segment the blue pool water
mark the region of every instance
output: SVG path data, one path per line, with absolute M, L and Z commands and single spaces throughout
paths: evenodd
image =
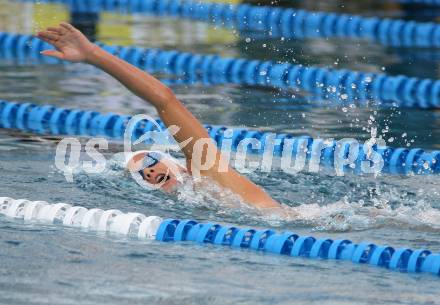
M 15 304 L 241 304 L 440 304 L 438 278 L 430 275 L 408 275 L 346 262 L 336 262 L 284 257 L 206 246 L 138 241 L 118 236 L 102 236 L 74 229 L 25 223 L 0 216 L 0 304 Z M 298 213 L 297 217 L 262 212 L 237 204 L 232 207 L 208 196 L 199 196 L 186 189 L 173 196 L 146 191 L 124 176 L 113 156 L 124 149 L 120 142 L 112 142 L 105 155 L 109 161 L 105 174 L 77 174 L 73 183 L 68 183 L 53 164 L 58 138 L 0 129 L 0 196 L 76 204 L 90 208 L 116 209 L 164 217 L 189 218 L 258 227 L 269 227 L 336 239 L 341 238 L 440 251 L 440 196 L 438 176 L 396 176 L 362 177 L 350 175 L 338 177 L 325 173 L 288 175 L 279 170 L 268 173 L 255 172 L 249 175 L 252 180 L 265 187 L 273 197 Z M 382 109 L 354 104 L 317 106 L 306 92 L 287 93 L 274 90 L 236 86 L 172 85 L 176 94 L 203 122 L 323 137 L 368 139 L 373 126 L 393 146 L 419 147 L 430 150 L 440 149 L 440 112 L 409 109 Z M 183 50 L 200 53 L 216 53 L 226 56 L 277 60 L 357 70 L 364 70 L 438 79 L 438 50 L 387 48 L 371 43 L 338 39 L 326 40 L 248 40 L 246 34 L 238 36 L 202 23 L 151 17 L 106 15 L 101 19 L 99 39 L 105 42 Z M 155 116 L 154 109 L 134 96 L 108 76 L 86 65 L 23 65 L 0 59 L 0 98 L 4 99 L 128 114 L 147 113 Z M 0 1 L 0 31 L 31 32 L 33 26 L 41 26 L 45 15 L 62 16 L 63 10 L 59 7 Z M 358 13 L 369 15 L 400 16 L 402 11 L 380 7 L 374 12 L 362 7 L 355 7 Z

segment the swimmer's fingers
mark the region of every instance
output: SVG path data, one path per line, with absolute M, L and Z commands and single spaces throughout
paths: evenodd
M 42 40 L 50 44 L 54 45 L 56 42 L 47 38 L 45 38 L 39 35 L 35 36 Z
M 69 23 L 63 22 L 61 24 L 60 22 L 60 27 L 64 28 L 65 29 L 70 32 L 76 31 L 75 30 L 75 28 L 71 25 Z
M 63 28 L 59 27 L 49 27 L 45 30 L 47 31 L 56 33 L 60 35 L 62 35 L 64 32 Z
M 42 51 L 41 54 L 43 54 L 43 55 L 52 57 L 57 58 L 63 60 L 64 58 L 64 54 L 61 52 L 54 50 L 44 50 L 46 51 Z
M 59 39 L 60 37 L 61 36 L 54 32 L 44 31 L 42 31 L 37 34 L 37 37 L 41 38 L 43 40 L 52 44 L 56 43 Z
M 53 33 L 54 32 L 50 32 L 44 31 L 46 32 L 41 32 L 37 34 L 37 37 L 42 40 L 52 45 L 57 49 L 60 50 L 65 44 L 61 36 L 58 35 Z M 50 55 L 48 56 L 52 56 L 54 55 Z

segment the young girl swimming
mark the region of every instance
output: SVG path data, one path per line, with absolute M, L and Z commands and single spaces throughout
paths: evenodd
M 186 159 L 186 167 L 179 165 L 169 156 L 158 152 L 144 151 L 136 152 L 127 163 L 127 167 L 130 172 L 139 173 L 143 179 L 150 184 L 159 186 L 162 191 L 169 192 L 179 186 L 179 175 L 203 176 L 212 179 L 222 187 L 230 190 L 241 197 L 244 202 L 259 208 L 274 208 L 281 205 L 273 199 L 261 188 L 229 166 L 225 170 L 221 168 L 223 160 L 222 154 L 210 139 L 209 135 L 203 126 L 194 116 L 176 97 L 170 89 L 151 75 L 112 55 L 91 42 L 78 30 L 68 23 L 62 23 L 56 27 L 50 27 L 38 33 L 38 37 L 54 46 L 56 50 L 46 50 L 41 54 L 72 62 L 84 62 L 101 69 L 115 78 L 132 92 L 155 107 L 161 119 L 167 127 L 174 125 L 180 128 L 173 138 L 179 143 L 187 143 L 182 149 Z M 193 156 L 197 156 L 198 160 L 213 160 L 212 165 L 207 170 L 199 164 L 203 162 L 193 162 Z

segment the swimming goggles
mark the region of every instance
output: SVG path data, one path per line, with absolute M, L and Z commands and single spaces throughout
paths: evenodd
M 146 179 L 143 172 L 143 170 L 146 168 L 150 168 L 156 165 L 162 158 L 163 157 L 161 153 L 157 152 L 147 152 L 142 162 L 142 166 L 140 170 L 138 172 L 142 177 L 145 181 Z

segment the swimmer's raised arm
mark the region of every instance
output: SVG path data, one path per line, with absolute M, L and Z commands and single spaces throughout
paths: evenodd
M 225 171 L 220 170 L 220 163 L 221 153 L 212 143 L 210 151 L 197 144 L 210 138 L 205 128 L 194 116 L 176 97 L 170 89 L 151 75 L 112 55 L 91 42 L 78 30 L 68 23 L 62 23 L 57 27 L 50 27 L 46 30 L 38 33 L 37 37 L 53 45 L 56 50 L 45 50 L 42 54 L 73 62 L 84 62 L 94 65 L 114 77 L 136 95 L 153 105 L 157 110 L 160 117 L 166 126 L 175 125 L 181 129 L 173 136 L 179 144 L 188 140 L 188 145 L 182 148 L 186 158 L 189 171 L 196 169 L 202 175 L 210 177 L 224 187 L 228 188 L 242 197 L 245 201 L 258 207 L 279 207 L 278 203 L 274 200 L 262 189 L 230 167 Z M 195 151 L 201 154 L 197 159 L 205 161 L 209 158 L 215 158 L 210 169 L 202 169 L 199 162 L 191 162 Z

